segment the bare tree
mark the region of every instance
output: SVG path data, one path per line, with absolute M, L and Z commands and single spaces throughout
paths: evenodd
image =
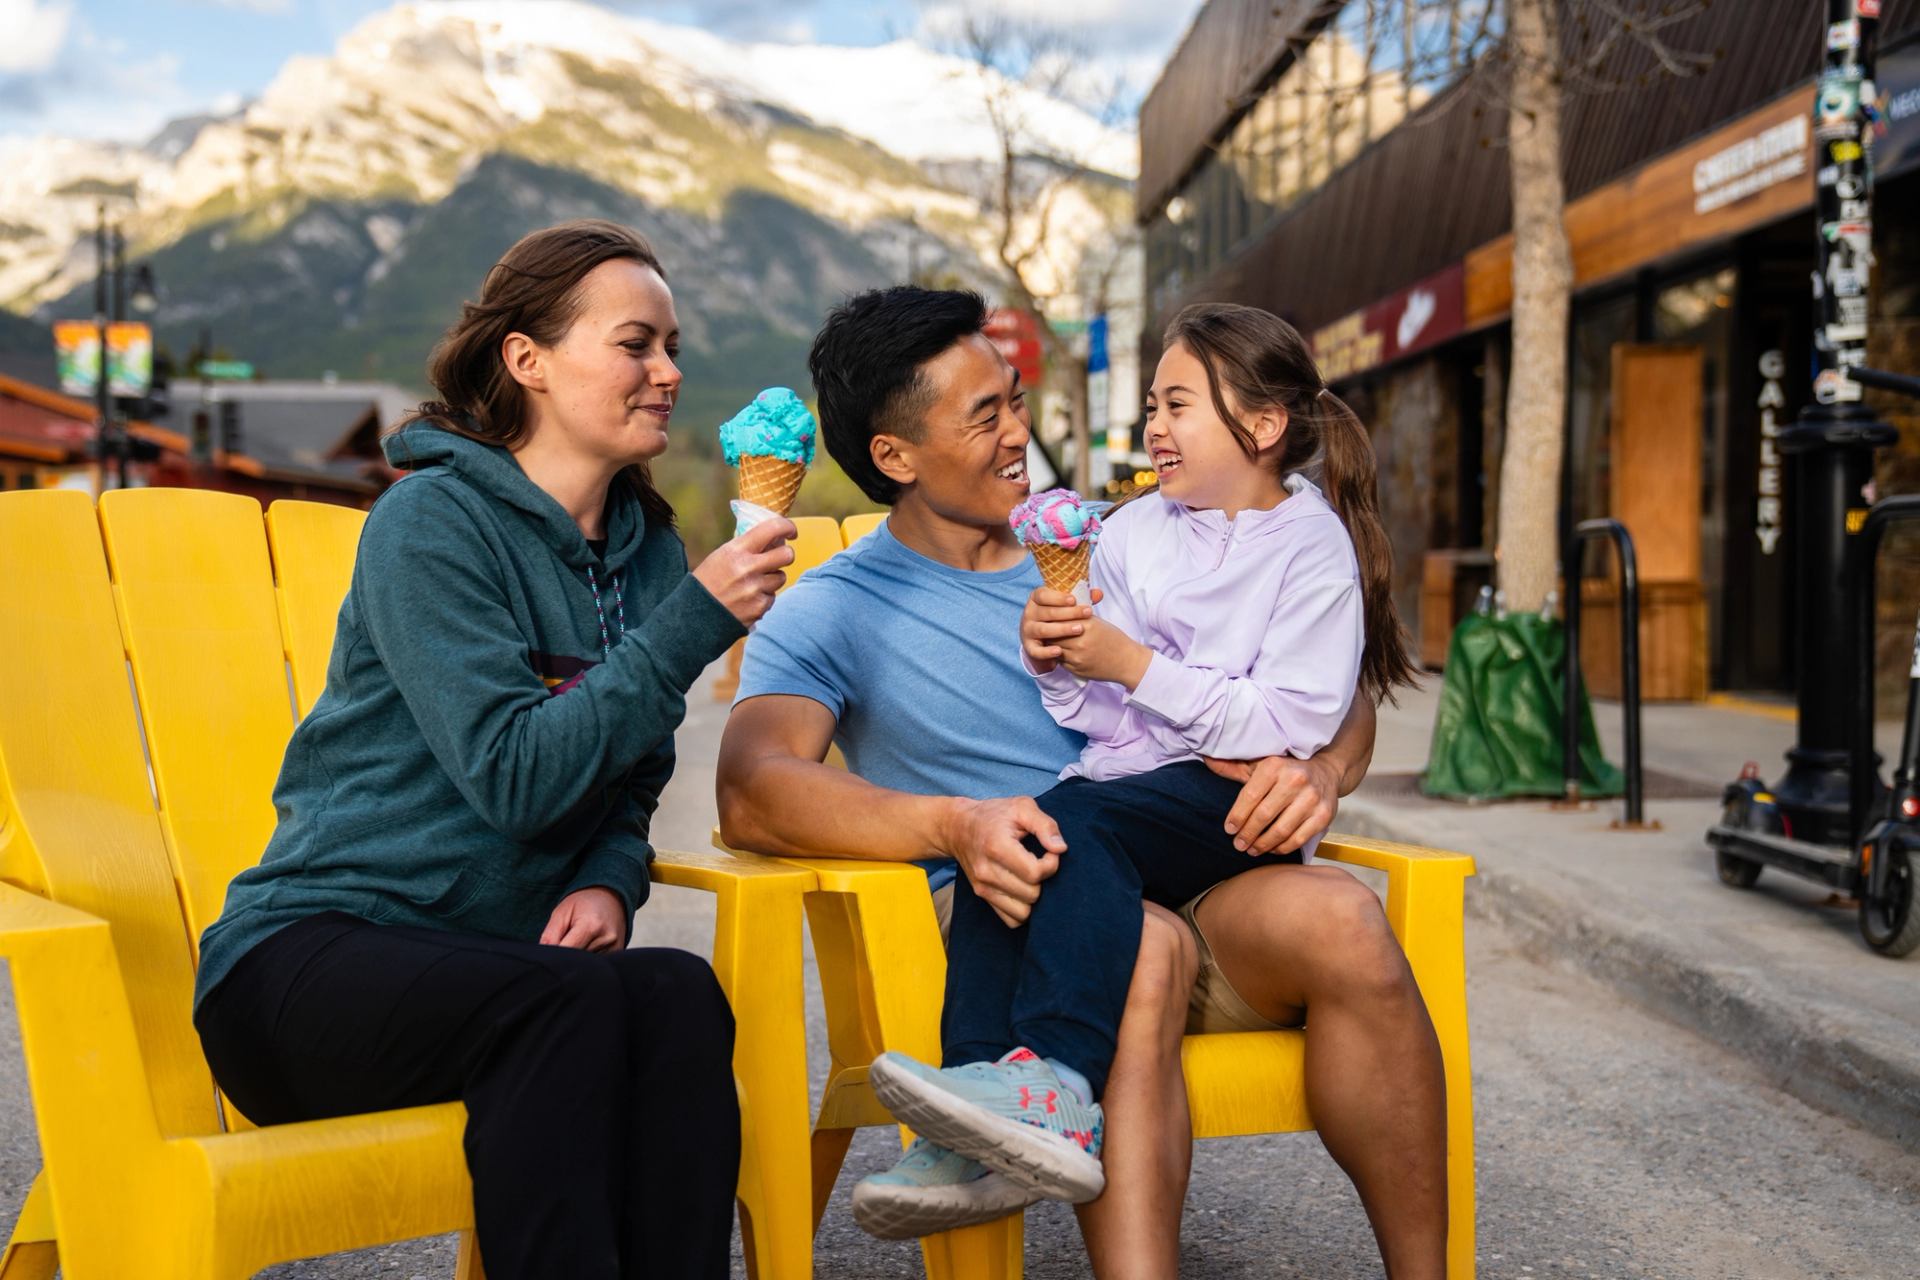
M 1370 137 L 1419 112 L 1433 94 L 1464 78 L 1450 109 L 1468 106 L 1500 124 L 1488 141 L 1508 148 L 1512 195 L 1512 335 L 1495 544 L 1501 584 L 1512 608 L 1536 609 L 1558 577 L 1557 520 L 1565 422 L 1567 344 L 1573 275 L 1566 230 L 1561 121 L 1568 95 L 1616 92 L 1665 76 L 1688 77 L 1705 71 L 1712 56 L 1680 49 L 1669 40 L 1673 29 L 1708 8 L 1708 0 L 1325 0 L 1306 19 L 1296 49 L 1304 120 L 1325 120 L 1331 134 L 1357 116 Z M 1376 121 L 1382 100 L 1397 108 L 1397 116 Z M 1436 110 L 1413 118 L 1417 126 L 1443 118 Z
M 1073 486 L 1084 494 L 1091 486 L 1092 425 L 1089 420 L 1088 357 L 1054 327 L 1069 304 L 1078 304 L 1083 320 L 1105 309 L 1114 274 L 1135 231 L 1125 211 L 1126 192 L 1095 170 L 1090 156 L 1075 152 L 1031 117 L 1032 104 L 1048 99 L 1074 102 L 1104 121 L 1115 117 L 1121 86 L 1092 82 L 1086 49 L 1059 27 L 982 11 L 966 11 L 946 37 L 947 50 L 966 60 L 997 144 L 996 160 L 985 202 L 990 210 L 995 260 L 1001 269 L 1008 305 L 1035 313 L 1051 375 L 1067 398 L 1073 453 Z M 1076 193 L 1098 208 L 1103 198 L 1109 205 L 1100 234 L 1068 246 L 1055 234 L 1062 209 Z

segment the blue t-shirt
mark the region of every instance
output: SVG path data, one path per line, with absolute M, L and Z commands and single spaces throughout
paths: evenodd
M 1020 662 L 1018 631 L 1022 608 L 1042 579 L 1030 558 L 1007 570 L 980 573 L 942 565 L 902 545 L 885 524 L 795 582 L 760 622 L 746 645 L 736 701 L 776 694 L 808 697 L 836 716 L 835 740 L 854 774 L 884 788 L 910 793 L 985 798 L 1037 795 L 1053 786 L 1062 770 L 1079 758 L 1085 738 L 1054 723 Z M 944 859 L 923 863 L 935 888 L 953 878 L 954 863 Z

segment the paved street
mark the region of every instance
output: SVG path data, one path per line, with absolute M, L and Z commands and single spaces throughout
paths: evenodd
M 1481 1277 L 1579 1277 L 1902 1280 L 1915 1274 L 1920 1251 L 1920 1157 L 1843 1120 L 1816 1111 L 1773 1086 L 1761 1069 L 1687 1030 L 1626 1004 L 1592 979 L 1530 960 L 1493 922 L 1471 919 L 1469 941 L 1480 1200 Z M 1183 1274 L 1192 1277 L 1313 1277 L 1324 1280 L 1379 1276 L 1365 1221 L 1351 1187 L 1310 1134 L 1203 1144 L 1185 1216 Z M 848 1280 L 920 1274 L 916 1248 L 871 1241 L 852 1227 L 845 1200 L 854 1177 L 885 1164 L 895 1148 L 891 1131 L 871 1130 L 857 1140 L 820 1239 L 819 1274 Z M 710 762 L 724 713 L 701 684 L 680 743 L 682 765 L 657 824 L 661 844 L 698 847 L 712 821 Z M 0 1026 L 0 1211 L 9 1222 L 37 1165 L 15 1027 L 9 1011 Z M 452 1271 L 452 1243 L 439 1239 L 281 1267 L 264 1274 L 287 1278 L 444 1277 Z M 1029 1215 L 1028 1274 L 1042 1278 L 1088 1275 L 1070 1213 L 1048 1206 Z M 641 916 L 639 940 L 703 949 L 713 913 L 698 894 L 664 889 Z M 815 1044 L 822 1042 L 817 998 L 810 1011 Z

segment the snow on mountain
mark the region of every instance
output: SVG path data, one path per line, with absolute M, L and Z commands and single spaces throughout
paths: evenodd
M 142 146 L 0 137 L 0 304 L 47 319 L 91 310 L 95 206 L 104 199 L 161 280 L 160 341 L 184 351 L 205 328 L 276 376 L 315 376 L 329 369 L 415 383 L 432 342 L 500 250 L 525 231 L 569 217 L 606 216 L 644 227 L 669 265 L 687 329 L 689 379 L 717 408 L 771 378 L 803 379 L 805 346 L 825 304 L 849 291 L 922 273 L 996 290 L 989 174 L 999 161 L 975 67 L 903 41 L 869 49 L 741 43 L 568 0 L 425 0 L 368 16 L 328 56 L 291 58 L 258 98 L 171 124 Z M 1135 169 L 1135 142 L 1068 104 L 1025 93 L 1018 108 L 1055 155 L 1075 156 L 1084 169 L 1024 165 L 1019 186 L 1033 206 L 1015 231 L 1021 246 L 1036 242 L 1032 285 L 1071 285 L 1089 245 L 1107 245 L 1126 217 L 1125 180 Z

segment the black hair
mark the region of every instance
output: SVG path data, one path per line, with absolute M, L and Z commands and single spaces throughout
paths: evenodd
M 922 367 L 963 339 L 984 330 L 988 310 L 983 299 L 973 291 L 897 286 L 856 294 L 831 311 L 812 344 L 808 364 L 816 391 L 821 429 L 829 453 L 869 499 L 889 507 L 899 498 L 901 488 L 874 465 L 869 447 L 872 438 L 883 433 L 918 442 L 935 392 Z

